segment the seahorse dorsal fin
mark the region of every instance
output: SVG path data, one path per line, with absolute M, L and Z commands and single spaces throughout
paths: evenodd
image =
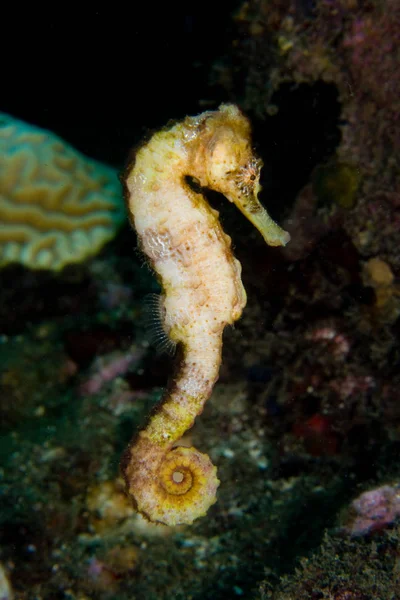
M 170 356 L 174 356 L 176 349 L 176 343 L 169 337 L 165 327 L 165 320 L 164 297 L 162 294 L 152 293 L 148 293 L 144 299 L 144 306 L 143 310 L 144 324 L 149 341 L 156 349 L 159 354 L 166 354 Z

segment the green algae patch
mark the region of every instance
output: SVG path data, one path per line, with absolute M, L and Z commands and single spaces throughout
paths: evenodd
M 319 204 L 324 205 L 331 205 L 335 204 L 341 208 L 350 209 L 355 206 L 358 188 L 359 188 L 360 178 L 358 169 L 354 166 L 334 160 L 326 164 L 318 166 L 315 170 L 312 179 L 313 189 L 318 199 Z

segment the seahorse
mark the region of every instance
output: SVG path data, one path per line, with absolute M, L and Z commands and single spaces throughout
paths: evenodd
M 123 179 L 129 215 L 137 233 L 139 245 L 157 276 L 162 288 L 161 304 L 164 330 L 179 349 L 175 373 L 160 403 L 144 429 L 132 440 L 121 463 L 127 490 L 137 511 L 150 521 L 167 525 L 190 524 L 200 516 L 204 516 L 216 499 L 216 492 L 219 485 L 215 467 L 208 456 L 191 447 L 178 446 L 177 442 L 192 425 L 210 396 L 218 377 L 221 360 L 223 329 L 240 318 L 246 302 L 246 294 L 241 279 L 241 266 L 231 250 L 231 238 L 222 230 L 218 212 L 209 205 L 203 193 L 206 188 L 220 192 L 252 222 L 270 246 L 286 245 L 290 238 L 271 218 L 258 200 L 261 161 L 252 151 L 250 122 L 235 105 L 223 104 L 215 111 L 208 111 L 194 117 L 189 117 L 156 133 L 135 152 Z

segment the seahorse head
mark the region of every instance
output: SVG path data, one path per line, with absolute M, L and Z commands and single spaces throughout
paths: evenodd
M 254 153 L 251 143 L 251 129 L 249 121 L 241 112 L 237 106 L 226 104 L 220 106 L 219 111 L 205 113 L 203 119 L 198 125 L 198 131 L 191 144 L 193 167 L 201 186 L 210 188 L 223 194 L 227 199 L 235 204 L 244 215 L 260 232 L 268 244 L 273 246 L 284 245 L 290 240 L 289 234 L 281 229 L 269 216 L 265 209 L 258 200 L 258 194 L 261 189 L 259 181 L 262 162 Z

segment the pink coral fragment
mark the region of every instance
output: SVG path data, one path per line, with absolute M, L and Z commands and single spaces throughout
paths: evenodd
M 373 531 L 380 530 L 393 523 L 396 518 L 400 516 L 400 485 L 397 484 L 393 486 L 385 485 L 380 487 L 363 493 L 353 501 L 350 507 L 352 515 L 352 518 L 344 529 L 348 533 L 353 536 L 359 536 L 367 534 Z
M 127 372 L 132 363 L 137 362 L 138 358 L 135 354 L 127 354 L 116 352 L 102 357 L 98 357 L 95 361 L 91 376 L 81 384 L 79 390 L 82 395 L 93 395 L 100 391 L 104 384 L 114 379 L 118 376 L 123 375 Z

